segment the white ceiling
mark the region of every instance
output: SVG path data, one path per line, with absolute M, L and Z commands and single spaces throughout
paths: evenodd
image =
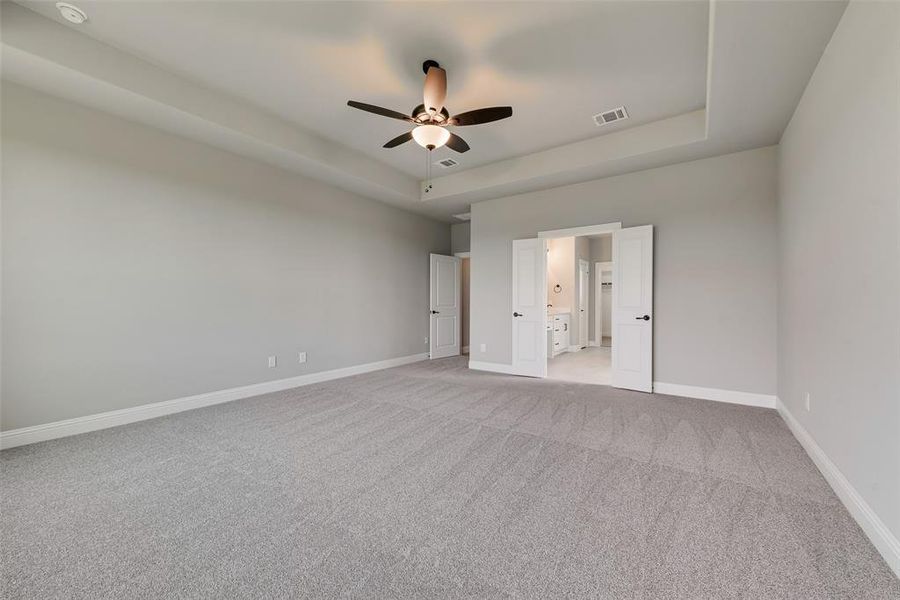
M 423 149 L 411 143 L 389 151 L 382 148 L 383 143 L 408 129 L 408 124 L 355 111 L 346 106 L 348 98 L 376 104 L 406 113 L 422 102 L 423 60 L 436 59 L 449 71 L 448 107 L 453 113 L 492 105 L 513 105 L 514 117 L 506 122 L 457 130 L 473 148 L 459 159 L 461 170 L 607 133 L 622 125 L 598 128 L 590 117 L 602 111 L 625 104 L 632 118 L 623 125 L 632 126 L 704 107 L 709 2 L 499 2 L 495 3 L 391 2 L 119 2 L 84 0 L 75 2 L 91 19 L 78 31 L 220 91 L 236 96 L 330 139 L 345 144 L 419 179 L 423 173 Z M 52 2 L 29 2 L 25 6 L 62 23 Z
M 62 21 L 52 2 L 21 2 L 34 13 L 3 3 L 3 77 L 324 179 L 352 190 L 445 220 L 481 199 L 776 143 L 844 8 L 845 2 L 757 1 L 617 2 L 131 2 L 74 0 L 89 16 L 88 23 L 76 27 Z M 436 58 L 449 72 L 448 106 L 452 113 L 490 105 L 513 105 L 514 117 L 497 123 L 457 129 L 473 148 L 463 156 L 441 149 L 462 163 L 449 172 L 438 169 L 431 196 L 421 196 L 417 180 L 424 174 L 424 151 L 411 143 L 389 151 L 380 145 L 405 130 L 404 123 L 349 109 L 345 101 L 355 99 L 407 112 L 421 101 L 422 60 Z M 632 119 L 599 129 L 591 115 L 619 105 L 626 105 Z

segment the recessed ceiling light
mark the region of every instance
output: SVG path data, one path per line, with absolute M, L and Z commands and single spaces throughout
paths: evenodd
M 57 2 L 56 6 L 63 18 L 74 24 L 82 24 L 87 20 L 87 16 L 85 12 L 79 8 L 71 4 L 64 2 Z

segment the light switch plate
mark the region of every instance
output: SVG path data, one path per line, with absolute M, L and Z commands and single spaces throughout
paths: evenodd
M 305 352 L 299 352 L 298 357 L 298 362 L 302 364 L 307 362 L 307 353 Z
M 275 356 L 269 356 L 268 359 L 268 367 L 271 368 L 275 368 L 277 365 L 277 357 Z

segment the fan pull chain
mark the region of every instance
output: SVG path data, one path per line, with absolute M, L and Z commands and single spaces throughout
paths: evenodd
M 424 193 L 429 193 L 432 188 L 431 175 L 431 150 L 426 147 L 425 157 L 426 161 L 425 166 L 425 176 Z

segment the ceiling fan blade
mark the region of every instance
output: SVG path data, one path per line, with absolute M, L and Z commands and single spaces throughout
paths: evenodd
M 393 148 L 413 139 L 412 133 L 411 131 L 400 135 L 384 144 L 383 148 Z
M 482 124 L 507 118 L 513 115 L 512 107 L 506 106 L 502 107 L 494 107 L 478 109 L 462 113 L 451 118 L 449 122 L 450 125 L 462 126 Z
M 373 105 L 350 100 L 347 104 L 351 107 L 368 112 L 387 117 L 402 120 L 409 122 L 414 122 L 409 116 L 396 111 Z
M 427 112 L 432 115 L 439 113 L 443 107 L 446 98 L 447 82 L 446 71 L 440 67 L 432 66 L 427 70 L 424 86 L 424 105 Z
M 470 149 L 469 145 L 460 137 L 456 134 L 450 133 L 450 137 L 446 143 L 446 146 L 455 151 L 459 153 L 464 153 Z

